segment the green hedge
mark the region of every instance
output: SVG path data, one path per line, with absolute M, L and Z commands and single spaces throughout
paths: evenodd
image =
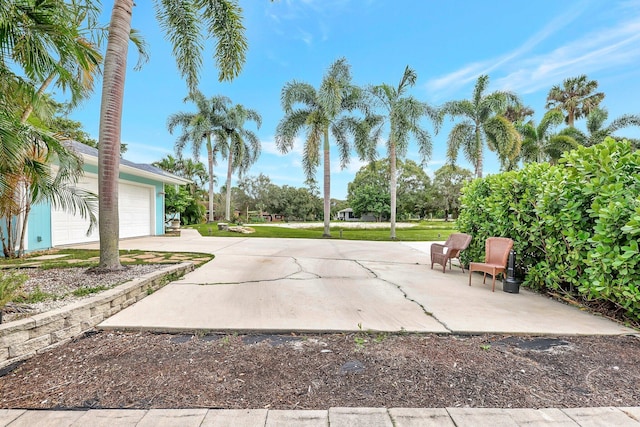
M 566 154 L 555 167 L 545 164 L 529 164 L 523 170 L 493 175 L 470 182 L 463 190 L 461 198 L 462 209 L 458 221 L 459 231 L 471 234 L 474 238 L 468 250 L 464 252 L 463 262 L 484 259 L 484 240 L 491 236 L 512 237 L 518 257 L 518 269 L 524 277 L 524 286 L 557 292 L 587 301 L 606 302 L 625 312 L 627 317 L 640 322 L 640 253 L 638 249 L 640 234 L 640 152 L 635 151 L 627 141 L 617 142 L 609 138 L 602 143 L 588 148 L 583 147 Z

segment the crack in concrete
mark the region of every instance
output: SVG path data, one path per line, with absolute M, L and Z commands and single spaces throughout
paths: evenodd
M 319 275 L 305 270 L 304 268 L 296 257 L 291 257 L 296 265 L 299 267 L 299 271 L 295 273 L 292 273 L 284 278 L 288 278 L 292 280 L 311 280 L 310 278 L 304 279 L 306 278 L 292 278 L 291 276 L 301 273 L 306 273 L 312 275 L 315 279 L 319 279 L 323 278 Z
M 363 268 L 371 273 L 377 279 L 381 281 L 389 284 L 397 288 L 402 294 L 405 299 L 419 306 L 426 315 L 431 317 L 435 320 L 451 333 L 454 331 L 446 325 L 446 323 L 437 318 L 433 313 L 428 311 L 424 305 L 409 296 L 402 287 L 402 286 L 381 277 L 372 269 L 364 265 L 359 261 L 354 261 Z
M 299 268 L 297 271 L 282 277 L 267 279 L 247 280 L 243 281 L 229 282 L 199 283 L 179 282 L 183 285 L 187 284 L 207 286 L 241 284 L 250 283 L 271 282 L 288 279 L 289 280 L 300 280 L 298 281 L 321 279 L 332 279 L 357 280 L 350 276 L 322 276 L 316 273 L 311 272 L 305 269 L 301 264 L 298 258 L 289 256 L 281 256 L 278 258 L 289 258 L 293 260 L 295 265 Z M 333 259 L 319 258 L 305 258 L 306 259 L 334 260 L 354 262 L 366 271 L 368 271 L 374 278 L 378 278 L 378 276 L 368 268 L 365 267 L 356 260 L 342 259 L 337 258 Z M 301 273 L 308 274 L 313 277 L 302 278 L 301 277 L 292 277 Z
M 297 258 L 289 256 L 285 257 L 281 256 L 280 258 L 289 258 L 293 260 L 295 265 L 298 267 L 298 271 L 292 273 L 282 277 L 267 279 L 247 280 L 243 281 L 229 282 L 201 283 L 190 283 L 182 282 L 183 285 L 190 284 L 204 286 L 227 285 L 234 285 L 255 283 L 266 282 L 273 282 L 286 279 L 293 280 L 308 280 L 321 279 L 322 277 L 314 273 L 305 270 L 303 266 L 299 262 Z M 306 273 L 315 276 L 308 278 L 299 278 L 291 277 L 301 273 Z

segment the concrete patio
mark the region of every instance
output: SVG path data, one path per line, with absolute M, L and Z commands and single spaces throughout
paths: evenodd
M 468 286 L 468 276 L 455 267 L 444 275 L 440 269 L 430 270 L 429 242 L 412 243 L 297 239 L 218 238 L 201 237 L 196 231 L 185 229 L 180 237 L 154 237 L 121 241 L 121 248 L 166 251 L 196 251 L 216 254 L 216 258 L 198 269 L 103 322 L 99 328 L 114 329 L 170 331 L 191 330 L 282 332 L 322 332 L 367 330 L 465 334 L 484 333 L 500 333 L 554 335 L 610 335 L 636 333 L 622 325 L 523 289 L 517 294 L 503 293 L 500 282 L 493 293 L 489 283 L 482 285 L 482 275 L 473 275 L 472 286 Z

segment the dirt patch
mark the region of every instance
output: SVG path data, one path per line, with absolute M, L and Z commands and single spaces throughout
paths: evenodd
M 339 406 L 379 407 L 575 407 L 636 406 L 640 398 L 640 340 L 634 336 L 602 337 L 520 337 L 498 335 L 472 336 L 340 334 L 316 335 L 178 335 L 145 333 L 97 332 L 32 358 L 0 376 L 0 408 L 231 408 L 322 409 Z

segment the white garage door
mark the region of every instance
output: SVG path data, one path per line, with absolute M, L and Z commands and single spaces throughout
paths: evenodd
M 123 183 L 119 183 L 119 202 L 120 234 L 121 238 L 153 235 L 153 219 L 153 188 Z M 52 244 L 55 246 L 98 241 L 99 237 L 97 228 L 88 237 L 86 233 L 89 225 L 89 221 L 61 210 L 52 210 Z M 98 185 L 97 177 L 86 176 L 77 184 L 80 188 L 97 193 Z

